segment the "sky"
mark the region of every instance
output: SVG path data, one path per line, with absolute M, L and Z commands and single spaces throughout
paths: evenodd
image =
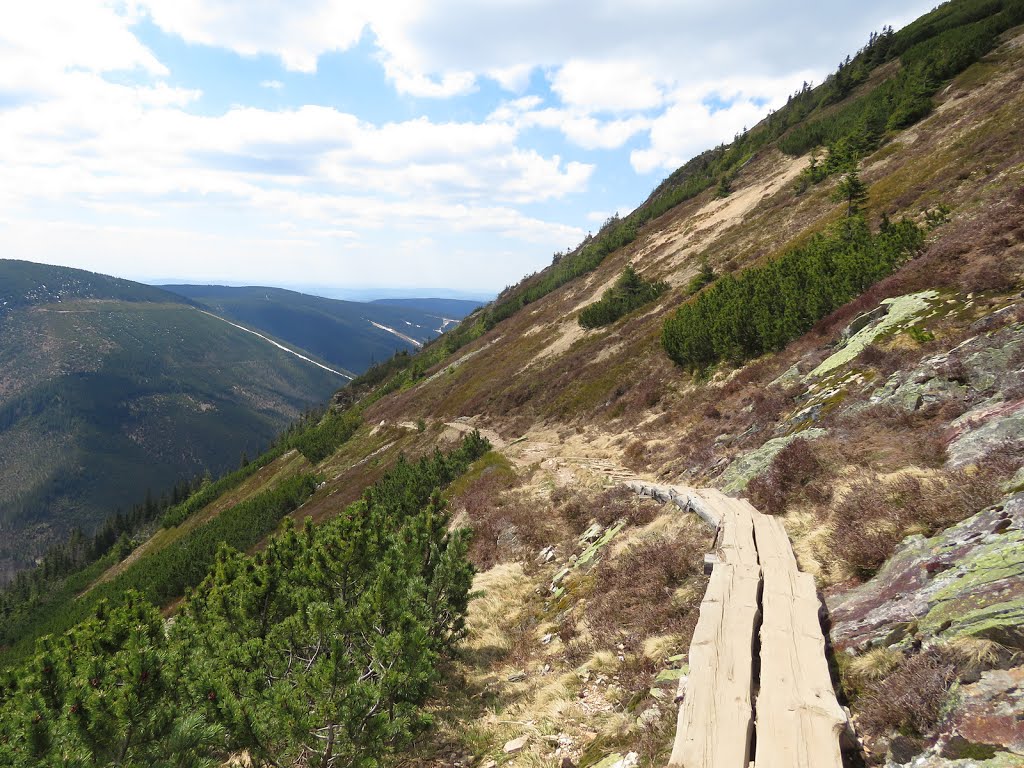
M 550 263 L 553 254 L 573 247 L 614 213 L 625 214 L 685 160 L 753 125 L 805 82 L 817 83 L 885 24 L 898 28 L 930 9 L 934 0 L 869 0 L 830 2 L 739 0 L 343 0 L 36 0 L 8 5 L 0 35 L 0 256 L 95 270 L 146 282 L 184 282 L 283 286 L 339 297 L 430 294 L 487 297 Z

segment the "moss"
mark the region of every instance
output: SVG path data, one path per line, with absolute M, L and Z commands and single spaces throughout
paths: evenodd
M 516 473 L 512 464 L 502 453 L 491 450 L 471 465 L 468 471 L 450 485 L 445 494 L 447 498 L 454 498 L 465 492 L 473 483 L 486 474 L 496 476 L 503 485 L 509 485 L 515 482 Z
M 959 736 L 953 736 L 947 743 L 942 751 L 942 756 L 948 759 L 961 760 L 967 759 L 976 760 L 988 760 L 994 758 L 1000 750 L 993 745 L 971 742 Z

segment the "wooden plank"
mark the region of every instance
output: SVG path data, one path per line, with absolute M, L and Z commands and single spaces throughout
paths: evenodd
M 758 620 L 758 595 L 760 584 L 760 569 L 755 565 L 722 562 L 715 566 L 700 611 L 699 619 L 689 651 L 690 676 L 686 695 L 680 708 L 670 765 L 685 768 L 747 768 L 750 759 L 753 733 L 753 651 Z
M 713 489 L 701 489 L 700 494 L 714 511 L 720 515 L 721 522 L 719 537 L 719 559 L 736 564 L 757 565 L 758 561 L 756 547 L 754 541 L 753 520 L 749 510 L 737 504 L 735 500 Z
M 842 768 L 839 739 L 846 726 L 846 717 L 835 696 L 825 656 L 825 645 L 819 618 L 820 604 L 812 575 L 799 572 L 788 537 L 780 520 L 755 513 L 754 526 L 763 579 L 760 660 L 760 685 L 756 701 L 756 725 L 757 740 L 755 768 Z

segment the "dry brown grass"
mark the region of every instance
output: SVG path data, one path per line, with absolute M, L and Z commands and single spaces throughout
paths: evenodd
M 884 480 L 869 478 L 852 483 L 833 509 L 831 545 L 835 554 L 861 578 L 867 578 L 874 574 L 893 553 L 906 535 L 913 532 L 929 535 L 962 520 L 996 502 L 1002 495 L 1001 485 L 1017 464 L 1012 458 L 994 454 L 976 467 L 936 472 L 928 478 L 904 472 Z
M 558 509 L 559 514 L 577 536 L 587 529 L 593 521 L 604 527 L 610 526 L 621 520 L 636 526 L 645 525 L 653 520 L 660 512 L 660 505 L 656 502 L 639 496 L 624 486 L 613 487 L 591 498 L 569 487 L 563 486 L 552 493 L 551 499 Z
M 950 689 L 957 678 L 956 665 L 947 653 L 937 648 L 931 648 L 901 661 L 893 671 L 868 686 L 858 701 L 859 723 L 866 732 L 877 737 L 895 731 L 900 731 L 912 736 L 929 736 L 939 723 Z
M 637 650 L 645 637 L 669 632 L 681 635 L 687 643 L 696 622 L 696 607 L 704 588 L 690 591 L 688 600 L 680 600 L 676 594 L 678 589 L 693 580 L 704 581 L 701 564 L 705 549 L 704 542 L 696 539 L 671 538 L 659 536 L 649 538 L 631 547 L 614 559 L 604 561 L 597 567 L 593 594 L 586 606 L 584 615 L 594 637 L 600 645 L 606 646 L 618 644 Z
M 539 550 L 560 540 L 562 533 L 548 506 L 516 491 L 519 481 L 514 475 L 496 471 L 486 471 L 466 484 L 464 489 L 453 498 L 453 507 L 464 509 L 473 532 L 469 555 L 471 561 L 478 570 L 485 571 L 499 563 L 517 560 L 527 560 Z

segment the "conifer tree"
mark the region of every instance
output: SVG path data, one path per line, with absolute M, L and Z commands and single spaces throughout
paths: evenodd
M 866 187 L 860 180 L 856 170 L 850 170 L 839 183 L 833 194 L 833 199 L 838 202 L 847 202 L 847 217 L 854 217 L 862 212 L 868 196 Z

